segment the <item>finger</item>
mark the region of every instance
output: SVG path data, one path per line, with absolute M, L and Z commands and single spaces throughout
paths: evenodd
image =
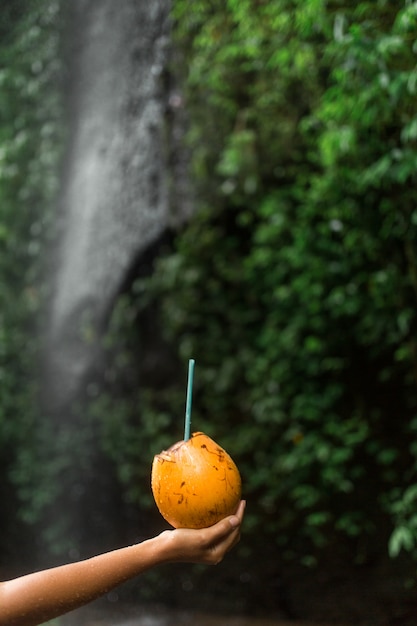
M 226 542 L 235 534 L 237 534 L 240 523 L 236 516 L 230 516 L 225 518 L 209 528 L 205 529 L 205 544 L 209 546 L 214 546 L 222 544 Z
M 243 517 L 246 505 L 246 501 L 245 500 L 241 500 L 238 506 L 236 513 L 228 518 L 231 525 L 235 527 L 239 526 L 242 522 L 243 521 Z
M 240 539 L 240 532 L 239 528 L 237 528 L 219 544 L 216 546 L 215 550 L 219 550 L 224 555 L 229 552 L 239 543 Z
M 240 526 L 242 522 L 245 508 L 246 502 L 242 500 L 239 504 L 237 510 L 235 514 L 227 517 L 216 525 L 211 528 L 224 531 L 220 534 L 225 537 L 229 534 L 235 533 L 235 536 L 240 530 Z M 230 532 L 232 528 L 232 533 Z
M 246 500 L 241 500 L 238 506 L 238 508 L 235 514 L 240 520 L 240 522 L 242 522 L 244 513 L 246 508 Z
M 229 517 L 229 522 L 234 530 L 230 536 L 230 544 L 227 549 L 227 552 L 233 548 L 240 540 L 241 535 L 240 528 L 243 518 L 246 506 L 246 501 L 242 500 L 239 504 L 236 512 L 234 516 Z
M 235 540 L 237 543 L 240 532 L 240 527 L 243 517 L 246 501 L 241 501 L 235 514 L 227 517 L 205 530 L 205 544 L 214 546 L 223 544 L 228 547 L 234 545 Z

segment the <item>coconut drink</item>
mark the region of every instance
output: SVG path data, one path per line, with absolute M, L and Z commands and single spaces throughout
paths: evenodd
M 190 436 L 190 420 L 194 361 L 190 359 L 187 394 L 186 421 L 184 440 L 178 442 L 155 456 L 152 464 L 151 487 L 156 504 L 163 518 L 175 528 L 205 528 L 236 512 L 242 493 L 241 479 L 238 468 L 228 453 L 207 435 L 201 432 L 195 432 Z
M 154 457 L 151 481 L 153 495 L 159 511 L 166 521 L 176 528 L 203 528 L 211 526 L 227 516 L 235 513 L 241 498 L 241 478 L 237 467 L 228 453 L 209 437 L 201 432 L 196 432 L 186 441 L 180 441 Z

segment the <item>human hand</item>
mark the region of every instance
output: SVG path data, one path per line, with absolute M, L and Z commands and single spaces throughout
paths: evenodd
M 115 550 L 84 560 L 37 572 L 15 579 L 0 583 L 0 626 L 36 626 L 83 605 L 101 596 L 118 585 L 157 565 L 166 562 L 189 562 L 211 564 L 218 564 L 227 552 L 239 541 L 241 525 L 246 502 L 241 501 L 235 514 L 224 519 L 211 527 L 199 530 L 189 529 L 178 529 L 164 532 L 156 537 L 135 545 Z
M 166 547 L 167 561 L 202 563 L 211 565 L 215 565 L 221 562 L 227 552 L 231 550 L 238 542 L 240 538 L 240 529 L 243 518 L 246 502 L 242 500 L 239 505 L 235 514 L 225 518 L 209 528 L 201 529 L 177 529 L 170 531 L 164 531 L 159 537 L 166 542 Z

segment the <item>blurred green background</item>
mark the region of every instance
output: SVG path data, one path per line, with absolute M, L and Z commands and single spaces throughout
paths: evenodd
M 386 580 L 395 571 L 398 598 L 414 589 L 417 536 L 417 1 L 219 0 L 172 1 L 172 36 L 177 50 L 171 70 L 179 80 L 187 121 L 186 146 L 196 209 L 186 226 L 171 234 L 145 277 L 139 270 L 116 301 L 102 342 L 108 356 L 101 392 L 85 409 L 84 431 L 76 434 L 76 448 L 58 441 L 39 404 L 39 320 L 48 290 L 45 254 L 51 244 L 60 158 L 65 142 L 62 84 L 61 32 L 65 27 L 60 0 L 5 1 L 0 23 L 0 466 L 0 552 L 4 576 L 36 561 L 40 550 L 65 559 L 72 549 L 64 511 L 55 512 L 63 497 L 60 478 L 74 463 L 87 464 L 92 440 L 111 469 L 111 489 L 117 489 L 125 515 L 115 534 L 122 542 L 139 514 L 148 533 L 159 526 L 148 482 L 152 455 L 182 438 L 187 360 L 196 358 L 193 425 L 219 442 L 231 454 L 241 471 L 248 508 L 243 539 L 236 558 L 240 571 L 249 571 L 253 589 L 246 596 L 247 608 L 275 609 L 276 588 L 264 582 L 281 579 L 295 566 L 305 572 L 342 570 L 370 581 L 380 564 Z M 170 365 L 162 377 L 137 374 L 147 350 L 151 318 Z M 143 598 L 172 587 L 168 571 L 143 586 Z

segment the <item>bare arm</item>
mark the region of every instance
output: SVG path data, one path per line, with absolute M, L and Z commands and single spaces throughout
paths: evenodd
M 235 515 L 226 518 L 210 528 L 199 530 L 180 529 L 164 532 L 154 538 L 135 545 L 99 555 L 90 559 L 38 572 L 12 580 L 0 583 L 0 626 L 36 626 L 94 600 L 120 584 L 159 564 L 170 562 L 190 562 L 212 564 L 220 563 L 225 554 L 238 542 L 245 504 L 242 500 Z

